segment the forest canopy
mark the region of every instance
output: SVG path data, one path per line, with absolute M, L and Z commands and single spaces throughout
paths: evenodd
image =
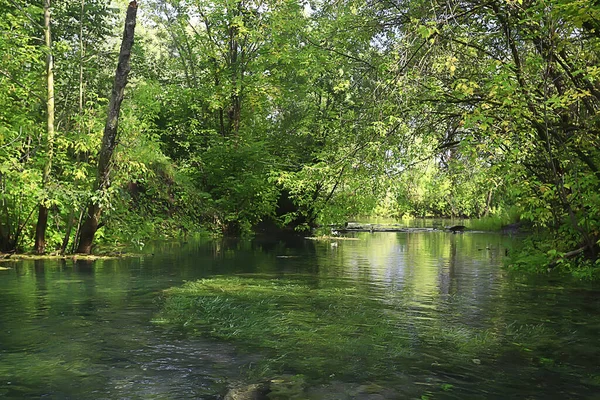
M 354 0 L 305 1 L 297 0 L 142 0 L 128 4 L 122 0 L 28 1 L 0 0 L 0 245 L 2 251 L 72 252 L 77 250 L 91 209 L 99 209 L 95 243 L 125 242 L 139 246 L 146 238 L 207 231 L 236 235 L 248 233 L 268 224 L 296 230 L 343 222 L 358 216 L 417 217 L 499 217 L 523 221 L 553 233 L 552 251 L 578 250 L 595 260 L 600 230 L 600 67 L 600 2 L 584 0 L 492 0 L 488 1 Z M 116 67 L 123 54 L 125 13 L 133 7 L 138 9 L 128 74 L 113 148 L 104 175 L 99 170 Z

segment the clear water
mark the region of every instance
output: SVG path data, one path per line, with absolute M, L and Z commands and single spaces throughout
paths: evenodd
M 0 272 L 0 398 L 103 399 L 219 399 L 229 386 L 242 381 L 248 368 L 261 354 L 238 350 L 234 344 L 201 338 L 153 324 L 162 290 L 196 278 L 235 274 L 254 276 L 301 276 L 316 280 L 333 279 L 370 289 L 382 306 L 403 310 L 416 330 L 429 325 L 454 334 L 466 343 L 460 350 L 446 348 L 436 335 L 415 335 L 406 364 L 395 368 L 404 372 L 389 379 L 390 391 L 380 391 L 375 398 L 462 398 L 600 399 L 600 289 L 597 285 L 566 281 L 553 276 L 528 278 L 511 275 L 501 268 L 502 257 L 518 238 L 482 233 L 451 234 L 442 232 L 357 234 L 358 241 L 320 242 L 300 238 L 264 237 L 249 241 L 220 241 L 156 245 L 142 258 L 87 262 L 80 261 L 8 262 L 1 265 L 11 269 Z M 367 398 L 340 392 L 366 382 L 332 382 L 312 391 L 314 396 L 325 398 Z

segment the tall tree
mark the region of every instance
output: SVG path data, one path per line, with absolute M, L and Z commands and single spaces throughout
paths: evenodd
M 138 4 L 135 0 L 129 3 L 126 15 L 124 32 L 108 111 L 108 115 L 98 159 L 98 169 L 95 187 L 95 194 L 90 201 L 85 222 L 82 227 L 77 253 L 91 254 L 94 236 L 99 226 L 99 221 L 103 207 L 107 199 L 110 186 L 110 176 L 113 153 L 117 144 L 118 124 L 121 104 L 124 97 L 124 91 L 130 70 L 130 62 L 131 50 L 133 46 Z
M 54 153 L 54 143 L 55 129 L 54 125 L 55 113 L 54 84 L 54 74 L 53 69 L 54 65 L 52 49 L 51 26 L 51 0 L 45 0 L 44 5 L 44 41 L 47 53 L 46 64 L 47 105 L 47 131 L 46 158 L 43 169 L 42 182 L 42 190 L 47 190 L 48 183 L 50 178 Z M 38 219 L 36 226 L 35 245 L 35 251 L 39 254 L 45 253 L 46 242 L 45 238 L 48 216 L 47 196 L 44 194 L 39 206 Z
M 0 251 L 16 251 L 31 238 L 23 233 L 31 232 L 31 218 L 38 208 L 40 196 L 39 190 L 39 160 L 35 157 L 38 140 L 41 141 L 40 118 L 40 104 L 46 101 L 45 86 L 40 80 L 40 76 L 44 75 L 44 59 L 47 54 L 44 50 L 43 41 L 39 36 L 44 28 L 39 22 L 43 19 L 43 9 L 27 2 L 16 2 L 8 0 L 0 0 L 0 13 L 4 16 L 0 22 L 0 104 L 0 215 Z
M 78 232 L 96 172 L 97 167 L 91 155 L 97 150 L 100 144 L 106 116 L 104 99 L 114 77 L 114 70 L 107 66 L 112 63 L 111 54 L 114 43 L 112 39 L 118 35 L 112 27 L 117 22 L 116 13 L 105 0 L 81 0 L 77 2 L 57 1 L 53 7 L 55 24 L 53 31 L 56 86 L 56 103 L 61 105 L 56 114 L 56 126 L 61 128 L 61 133 L 54 162 L 54 179 L 59 181 L 53 193 L 56 213 L 55 218 L 57 233 L 64 234 L 60 252 L 66 252 L 71 240 L 74 248 L 77 244 Z M 58 246 L 56 240 L 53 245 Z

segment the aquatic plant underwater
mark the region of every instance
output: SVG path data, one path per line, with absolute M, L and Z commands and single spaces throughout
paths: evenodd
M 422 380 L 426 385 L 422 392 L 425 397 L 454 390 L 462 384 L 469 386 L 478 381 L 503 383 L 516 379 L 510 365 L 518 364 L 538 379 L 560 372 L 572 374 L 573 369 L 569 364 L 556 361 L 553 355 L 560 353 L 560 342 L 555 339 L 557 333 L 543 324 L 522 324 L 497 318 L 487 328 L 461 321 L 461 316 L 453 314 L 446 303 L 441 303 L 427 311 L 441 318 L 432 318 L 421 315 L 417 307 L 411 307 L 411 299 L 402 293 L 380 292 L 373 287 L 351 285 L 341 280 L 319 280 L 306 276 L 281 278 L 264 275 L 257 277 L 233 276 L 199 280 L 165 291 L 162 310 L 155 322 L 183 329 L 191 333 L 234 342 L 247 351 L 262 353 L 261 361 L 247 367 L 248 380 L 254 381 L 284 374 L 301 376 L 306 385 L 338 381 L 393 387 L 401 391 L 414 382 Z M 448 302 L 460 303 L 458 296 Z

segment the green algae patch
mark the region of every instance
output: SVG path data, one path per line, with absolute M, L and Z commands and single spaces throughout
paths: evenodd
M 265 361 L 254 367 L 257 375 L 266 376 L 277 373 L 289 372 L 306 375 L 313 378 L 374 378 L 393 375 L 407 351 L 408 338 L 398 334 L 398 320 L 389 317 L 378 302 L 354 287 L 344 287 L 337 284 L 317 284 L 300 280 L 225 277 L 186 283 L 183 287 L 166 290 L 162 311 L 154 322 L 178 325 L 204 335 L 236 342 L 254 351 L 258 349 L 266 355 Z

